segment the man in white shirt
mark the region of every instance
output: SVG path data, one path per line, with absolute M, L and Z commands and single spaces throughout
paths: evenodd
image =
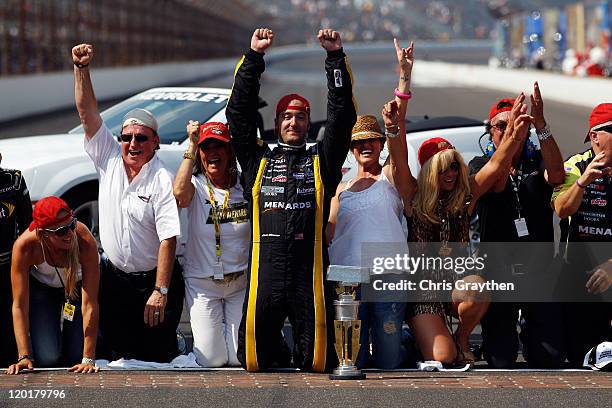
M 100 178 L 99 197 L 100 237 L 106 256 L 103 262 L 100 289 L 100 325 L 102 354 L 113 360 L 121 357 L 160 362 L 168 362 L 177 355 L 176 332 L 182 310 L 184 287 L 180 266 L 175 262 L 176 238 L 180 233 L 178 210 L 172 191 L 173 176 L 155 154 L 160 142 L 157 132 L 157 121 L 148 110 L 134 109 L 125 115 L 118 142 L 104 123 L 98 109 L 88 68 L 93 56 L 93 46 L 81 43 L 72 49 L 75 79 L 75 97 L 77 109 L 86 135 L 85 150 L 94 163 Z

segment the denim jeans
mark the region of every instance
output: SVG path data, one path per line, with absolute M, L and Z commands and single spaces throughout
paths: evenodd
M 81 289 L 81 282 L 77 287 L 79 297 L 71 302 L 76 308 L 72 323 L 66 320 L 62 321 L 61 317 L 65 300 L 63 288 L 54 288 L 40 282 L 30 275 L 29 284 L 29 309 L 30 337 L 33 357 L 37 367 L 55 367 L 63 365 L 71 366 L 80 362 L 82 357 L 84 340 L 80 293 Z
M 406 303 L 396 302 L 363 302 L 359 307 L 359 317 L 361 321 L 360 348 L 356 363 L 357 367 L 362 368 L 370 366 L 381 369 L 394 369 L 405 365 L 409 356 L 409 346 L 405 343 L 409 340 L 402 329 L 406 307 Z M 372 355 L 370 355 L 370 335 L 372 342 Z

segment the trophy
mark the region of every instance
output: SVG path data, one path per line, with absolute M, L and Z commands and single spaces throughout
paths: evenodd
M 355 289 L 362 283 L 368 283 L 370 274 L 369 268 L 334 265 L 329 265 L 327 273 L 327 280 L 337 282 L 337 291 L 339 298 L 334 301 L 335 313 L 334 327 L 335 331 L 335 348 L 339 361 L 339 365 L 329 377 L 333 380 L 346 380 L 365 379 L 365 374 L 354 365 L 360 348 L 360 337 L 361 323 L 358 317 L 358 310 L 360 301 L 355 300 Z

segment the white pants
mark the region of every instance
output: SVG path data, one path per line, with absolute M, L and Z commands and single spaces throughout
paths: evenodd
M 193 350 L 198 364 L 204 367 L 239 366 L 240 364 L 237 358 L 238 331 L 242 315 L 243 302 L 245 297 L 247 280 L 246 273 L 235 280 L 228 283 L 215 283 L 211 278 L 185 278 L 185 292 L 187 307 L 189 311 L 194 343 Z

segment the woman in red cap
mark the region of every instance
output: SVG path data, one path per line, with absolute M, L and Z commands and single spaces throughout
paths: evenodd
M 442 138 L 433 138 L 424 142 L 419 149 L 418 156 L 421 167 L 416 183 L 408 198 L 413 204 L 407 208 L 409 236 L 412 253 L 422 253 L 445 259 L 454 250 L 463 253 L 469 240 L 469 221 L 478 198 L 492 187 L 497 179 L 508 171 L 513 155 L 524 143 L 532 117 L 526 114 L 527 107 L 523 102 L 525 97 L 522 93 L 514 103 L 507 137 L 493 155 L 490 161 L 475 175 L 469 177 L 469 171 L 462 157 L 449 141 Z M 425 360 L 434 360 L 447 364 L 473 364 L 474 357 L 469 348 L 469 336 L 488 308 L 489 300 L 488 294 L 474 290 L 460 290 L 454 284 L 460 277 L 464 282 L 485 283 L 482 278 L 469 272 L 458 275 L 459 271 L 423 267 L 424 278 L 435 283 L 452 282 L 452 302 L 441 302 L 432 289 L 424 290 L 421 298 L 424 302 L 410 303 L 407 309 L 407 316 L 422 354 Z M 450 315 L 459 318 L 459 324 L 452 336 L 444 320 Z M 397 162 L 409 172 L 407 160 Z M 406 144 L 399 145 L 402 154 L 406 155 Z
M 247 201 L 243 197 L 243 189 L 237 169 L 236 159 L 231 146 L 229 129 L 222 123 L 210 122 L 200 126 L 197 121 L 191 121 L 186 129 L 191 141 L 174 181 L 174 193 L 180 208 L 188 208 L 189 224 L 187 242 L 184 257 L 184 272 L 186 301 L 189 312 L 194 342 L 193 350 L 198 364 L 206 367 L 235 366 L 239 365 L 236 355 L 239 327 L 247 284 L 246 273 L 250 243 L 250 226 Z
M 15 335 L 19 354 L 17 362 L 8 368 L 7 374 L 16 374 L 25 369 L 31 369 L 35 366 L 50 367 L 66 364 L 72 365 L 69 371 L 89 373 L 98 371 L 95 365 L 95 351 L 98 328 L 98 311 L 99 259 L 96 241 L 85 225 L 77 221 L 68 205 L 58 197 L 47 197 L 38 201 L 33 211 L 33 220 L 28 230 L 23 233 L 13 245 L 11 275 L 13 294 L 13 315 Z

